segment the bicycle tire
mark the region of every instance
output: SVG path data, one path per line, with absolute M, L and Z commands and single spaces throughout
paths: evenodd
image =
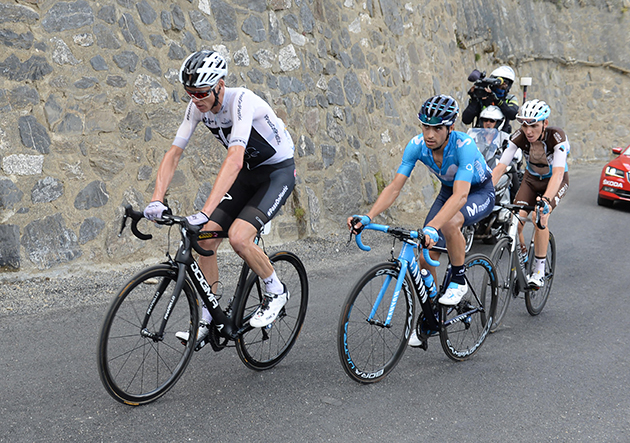
M 170 390 L 183 374 L 193 354 L 195 340 L 190 340 L 184 345 L 175 336 L 176 331 L 188 331 L 189 336 L 196 337 L 198 326 L 198 304 L 195 290 L 186 278 L 182 291 L 171 310 L 162 338 L 148 335 L 154 333 L 158 335 L 177 280 L 177 270 L 163 263 L 146 269 L 133 276 L 124 286 L 111 303 L 100 330 L 97 353 L 99 376 L 107 392 L 116 400 L 123 403 L 136 406 L 154 401 Z M 145 317 L 148 318 L 145 330 L 142 326 Z
M 276 365 L 286 356 L 293 346 L 301 330 L 306 314 L 308 302 L 309 289 L 306 271 L 301 261 L 295 254 L 288 252 L 279 252 L 269 257 L 279 278 L 285 285 L 291 295 L 274 322 L 264 328 L 252 328 L 248 326 L 248 322 L 262 302 L 264 284 L 258 276 L 252 272 L 247 280 L 244 291 L 244 295 L 236 309 L 236 317 L 239 328 L 246 326 L 247 328 L 236 341 L 237 352 L 242 362 L 249 368 L 260 371 L 272 368 Z
M 440 340 L 444 351 L 449 358 L 456 361 L 462 361 L 467 359 L 477 352 L 484 342 L 491 328 L 497 301 L 497 275 L 491 260 L 483 254 L 475 254 L 467 258 L 465 263 L 466 269 L 466 279 L 469 286 L 468 291 L 457 306 L 442 306 L 441 313 L 441 319 Z
M 555 272 L 556 252 L 556 246 L 555 239 L 552 233 L 550 231 L 545 266 L 545 282 L 543 287 L 537 290 L 531 289 L 525 292 L 525 302 L 528 313 L 533 316 L 540 314 L 548 300 Z M 529 255 L 533 256 L 533 253 Z
M 497 280 L 497 303 L 493 319 L 493 323 L 490 330 L 492 332 L 496 331 L 500 325 L 508 309 L 508 307 L 513 296 L 516 274 L 516 270 L 514 269 L 513 256 L 511 252 L 511 239 L 508 237 L 504 237 L 497 242 L 493 249 L 490 258 L 496 270 Z
M 400 268 L 397 263 L 388 262 L 376 265 L 364 274 L 352 289 L 345 300 L 338 324 L 338 353 L 343 369 L 350 378 L 362 384 L 378 382 L 390 373 L 401 359 L 412 331 L 415 307 L 411 281 L 406 274 L 398 303 L 404 300 L 405 310 L 399 304 L 394 311 L 390 327 L 383 326 L 387 316 Z M 371 312 L 381 289 L 388 279 L 390 280 L 385 294 L 373 318 L 378 324 L 368 321 Z

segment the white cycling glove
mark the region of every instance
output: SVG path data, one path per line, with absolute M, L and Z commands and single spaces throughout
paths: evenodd
M 152 201 L 145 208 L 143 213 L 145 218 L 152 221 L 163 216 L 164 211 L 168 209 L 161 201 Z
M 197 213 L 186 217 L 187 220 L 190 225 L 205 225 L 209 220 L 208 216 L 204 213 L 203 212 L 199 212 Z

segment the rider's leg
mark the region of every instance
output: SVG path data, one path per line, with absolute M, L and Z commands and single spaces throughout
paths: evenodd
M 274 270 L 267 256 L 258 245 L 254 243 L 255 238 L 258 232 L 257 228 L 250 223 L 242 219 L 236 219 L 230 228 L 229 233 L 229 240 L 231 245 L 234 250 L 248 265 L 258 276 L 265 280 L 272 276 Z
M 448 252 L 452 267 L 453 266 L 463 266 L 465 259 L 465 252 L 466 246 L 465 239 L 461 231 L 464 221 L 464 217 L 461 212 L 457 212 L 441 229 L 445 239 Z
M 207 281 L 211 286 L 213 293 L 217 293 L 218 287 L 219 275 L 218 271 L 217 256 L 216 252 L 222 240 L 221 238 L 201 241 L 198 243 L 202 248 L 214 251 L 214 253 L 210 256 L 199 256 L 198 260 L 199 266 L 203 273 Z M 202 229 L 206 231 L 221 231 L 222 229 L 220 225 L 210 220 Z M 202 307 L 202 320 L 208 323 L 212 320 L 212 317 L 204 304 Z

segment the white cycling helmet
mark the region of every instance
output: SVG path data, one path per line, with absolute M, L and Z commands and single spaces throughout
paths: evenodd
M 492 77 L 507 79 L 511 81 L 512 83 L 514 82 L 516 77 L 514 71 L 511 67 L 507 66 L 501 66 L 493 71 L 490 75 Z
M 504 116 L 502 112 L 498 107 L 494 105 L 490 105 L 482 110 L 479 116 L 481 118 L 491 119 L 497 121 L 501 120 L 505 117 Z
M 179 76 L 179 80 L 185 87 L 194 88 L 214 87 L 220 79 L 227 76 L 228 71 L 226 62 L 223 57 L 214 51 L 206 50 L 202 50 L 192 54 L 185 59 L 180 69 Z
M 550 115 L 550 107 L 546 103 L 546 102 L 535 99 L 524 103 L 516 116 L 517 121 L 522 124 L 531 125 L 538 121 L 545 121 Z

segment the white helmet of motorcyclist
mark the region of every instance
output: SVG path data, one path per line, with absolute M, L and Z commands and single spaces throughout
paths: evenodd
M 487 121 L 490 120 L 495 122 L 495 128 L 499 130 L 503 127 L 504 123 L 505 123 L 504 116 L 500 108 L 494 105 L 490 105 L 482 110 L 479 116 L 481 126 L 483 126 L 483 120 Z

